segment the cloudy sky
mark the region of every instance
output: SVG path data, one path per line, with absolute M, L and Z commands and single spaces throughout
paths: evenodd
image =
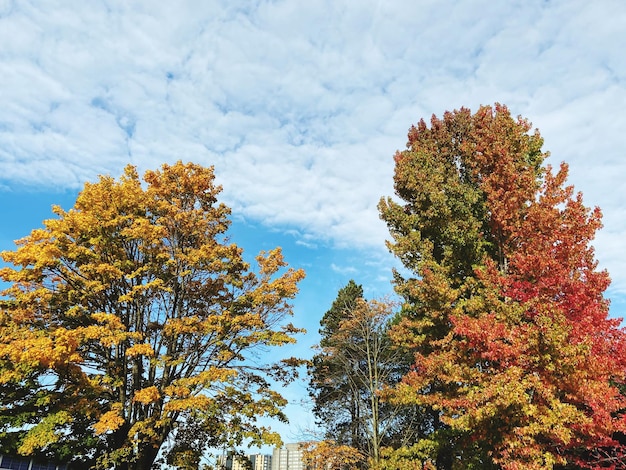
M 102 174 L 119 175 L 128 162 L 143 170 L 181 159 L 214 166 L 226 201 L 233 209 L 233 239 L 253 255 L 260 249 L 283 245 L 288 262 L 309 272 L 295 305 L 296 322 L 310 330 L 298 346 L 304 356 L 315 341 L 319 321 L 339 289 L 351 278 L 362 284 L 369 298 L 390 293 L 389 277 L 393 261 L 385 250 L 386 227 L 379 221 L 376 205 L 381 196 L 392 195 L 393 153 L 405 146 L 407 129 L 421 118 L 465 106 L 475 110 L 479 105 L 501 102 L 539 127 L 554 166 L 565 160 L 570 166 L 570 182 L 583 192 L 587 205 L 602 207 L 605 225 L 595 244 L 600 265 L 612 274 L 612 315 L 623 316 L 626 305 L 626 207 L 623 202 L 626 191 L 626 112 L 626 4 L 621 0 L 470 1 L 398 0 L 349 2 L 340 0 L 276 1 L 38 1 L 0 0 L 0 249 L 11 249 L 13 242 L 49 217 L 52 203 L 69 208 L 82 184 Z M 293 415 L 299 399 L 307 397 L 304 384 L 289 389 Z M 284 437 L 290 441 L 307 419 L 299 417 Z

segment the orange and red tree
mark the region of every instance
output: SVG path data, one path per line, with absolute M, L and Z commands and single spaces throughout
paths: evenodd
M 403 204 L 387 197 L 378 206 L 394 240 L 387 245 L 414 275 L 396 275 L 396 288 L 406 301 L 402 320 L 394 332 L 395 340 L 415 351 L 415 365 L 399 386 L 387 393 L 391 401 L 424 406 L 431 430 L 432 461 L 441 469 L 464 468 L 542 469 L 563 466 L 570 468 L 624 468 L 625 447 L 618 440 L 626 430 L 626 400 L 621 392 L 626 372 L 626 340 L 618 319 L 608 318 L 608 301 L 602 296 L 609 284 L 608 273 L 598 270 L 591 242 L 600 226 L 600 210 L 584 207 L 581 195 L 566 185 L 567 167 L 564 163 L 557 172 L 545 164 L 541 137 L 526 120 L 512 117 L 505 105 L 483 106 L 474 115 L 467 109 L 444 113 L 443 120 L 433 116 L 430 127 L 423 121 L 410 129 L 407 150 L 396 153 L 395 189 Z
M 237 446 L 243 441 L 273 444 L 281 439 L 256 421 L 261 415 L 286 419 L 280 410 L 286 402 L 273 388 L 273 380 L 288 381 L 295 359 L 273 365 L 260 360 L 258 352 L 293 342 L 298 329 L 286 321 L 303 272 L 287 268 L 279 248 L 259 255 L 257 273 L 250 268 L 239 247 L 227 238 L 230 210 L 216 198 L 222 188 L 215 184 L 213 169 L 179 162 L 145 174 L 143 184 L 134 167 L 128 166 L 120 180 L 102 176 L 97 183 L 86 184 L 72 209 L 53 208 L 56 216 L 18 242 L 16 250 L 1 253 L 8 266 L 0 270 L 0 278 L 10 286 L 3 291 L 0 314 L 0 448 L 5 452 L 46 456 L 84 468 L 109 468 L 143 470 L 155 468 L 157 456 L 180 468 L 195 468 L 207 447 Z

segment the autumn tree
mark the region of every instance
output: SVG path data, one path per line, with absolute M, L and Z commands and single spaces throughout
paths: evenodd
M 298 329 L 286 322 L 302 271 L 286 268 L 280 249 L 259 253 L 257 274 L 244 260 L 241 249 L 227 239 L 230 210 L 216 198 L 222 189 L 214 183 L 213 169 L 179 162 L 156 171 L 146 171 L 143 185 L 134 167 L 128 166 L 119 181 L 107 176 L 86 185 L 69 211 L 54 206 L 56 216 L 18 242 L 16 250 L 1 253 L 3 260 L 11 265 L 0 270 L 2 280 L 10 285 L 3 293 L 0 315 L 0 445 L 4 452 L 51 457 L 79 468 L 106 468 L 148 470 L 162 461 L 178 468 L 197 468 L 202 453 L 209 447 L 240 445 L 244 440 L 255 443 L 275 443 L 279 436 L 257 423 L 257 417 L 268 416 L 285 419 L 280 409 L 286 402 L 269 384 L 274 381 L 288 381 L 298 360 L 288 359 L 273 365 L 262 361 L 267 348 L 292 343 Z
M 310 390 L 315 402 L 314 412 L 325 429 L 327 438 L 339 445 L 347 445 L 359 451 L 369 462 L 370 466 L 376 467 L 380 459 L 381 449 L 385 446 L 397 446 L 414 433 L 416 428 L 414 408 L 392 405 L 381 401 L 379 395 L 384 386 L 396 383 L 409 366 L 404 349 L 393 346 L 387 333 L 394 315 L 393 303 L 389 301 L 367 301 L 362 298 L 362 288 L 351 281 L 348 285 L 339 291 L 337 298 L 322 320 L 320 352 L 314 356 L 311 369 Z
M 421 404 L 429 410 L 431 434 L 414 447 L 431 448 L 431 456 L 438 469 L 467 468 L 546 469 L 566 465 L 570 468 L 616 468 L 625 450 L 616 438 L 625 431 L 625 399 L 619 388 L 624 385 L 626 360 L 624 334 L 619 320 L 608 318 L 608 301 L 602 296 L 610 282 L 606 272 L 598 270 L 591 242 L 600 225 L 600 211 L 583 206 L 582 196 L 566 185 L 567 167 L 564 163 L 557 172 L 544 164 L 541 135 L 524 118 L 513 119 L 505 105 L 483 106 L 474 115 L 467 109 L 445 113 L 442 120 L 433 116 L 429 128 L 423 120 L 410 129 L 407 150 L 395 153 L 395 189 L 403 204 L 386 197 L 378 206 L 394 240 L 387 244 L 414 276 L 395 275 L 396 290 L 405 298 L 403 319 L 393 333 L 395 341 L 415 351 L 414 367 L 387 396 L 392 402 Z

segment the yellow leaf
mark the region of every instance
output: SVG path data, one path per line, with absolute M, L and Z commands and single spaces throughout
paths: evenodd
M 145 405 L 158 401 L 161 397 L 157 387 L 151 386 L 138 391 L 134 393 L 133 401 L 141 403 Z
M 155 354 L 153 349 L 151 345 L 146 343 L 139 343 L 141 344 L 136 344 L 132 346 L 126 350 L 126 356 L 131 357 L 135 356 L 140 355 L 148 357 L 153 357 Z
M 111 411 L 104 413 L 100 418 L 98 422 L 93 425 L 96 434 L 102 434 L 109 431 L 114 431 L 118 429 L 124 423 L 124 419 L 121 415 L 121 404 L 114 404 Z

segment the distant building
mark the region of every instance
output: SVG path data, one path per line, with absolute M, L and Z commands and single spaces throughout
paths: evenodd
M 290 444 L 286 444 L 285 448 L 275 448 L 273 452 L 271 462 L 272 460 L 271 470 L 305 470 L 304 462 L 302 458 L 303 456 L 302 443 L 292 443 Z
M 219 456 L 217 460 L 218 465 L 223 465 L 228 470 L 248 470 L 246 462 L 242 461 L 244 459 L 249 461 L 252 465 L 252 470 L 272 470 L 271 464 L 272 458 L 270 455 L 256 454 L 249 454 L 245 456 L 237 455 L 232 452 L 228 452 L 228 454 L 223 456 Z
M 0 454 L 0 470 L 66 470 L 66 465 L 59 465 L 48 462 L 37 462 L 32 459 L 23 457 L 15 457 L 3 455 Z
M 248 456 L 252 464 L 253 470 L 271 470 L 272 456 L 268 455 L 260 454 L 256 454 L 254 455 L 250 455 Z

